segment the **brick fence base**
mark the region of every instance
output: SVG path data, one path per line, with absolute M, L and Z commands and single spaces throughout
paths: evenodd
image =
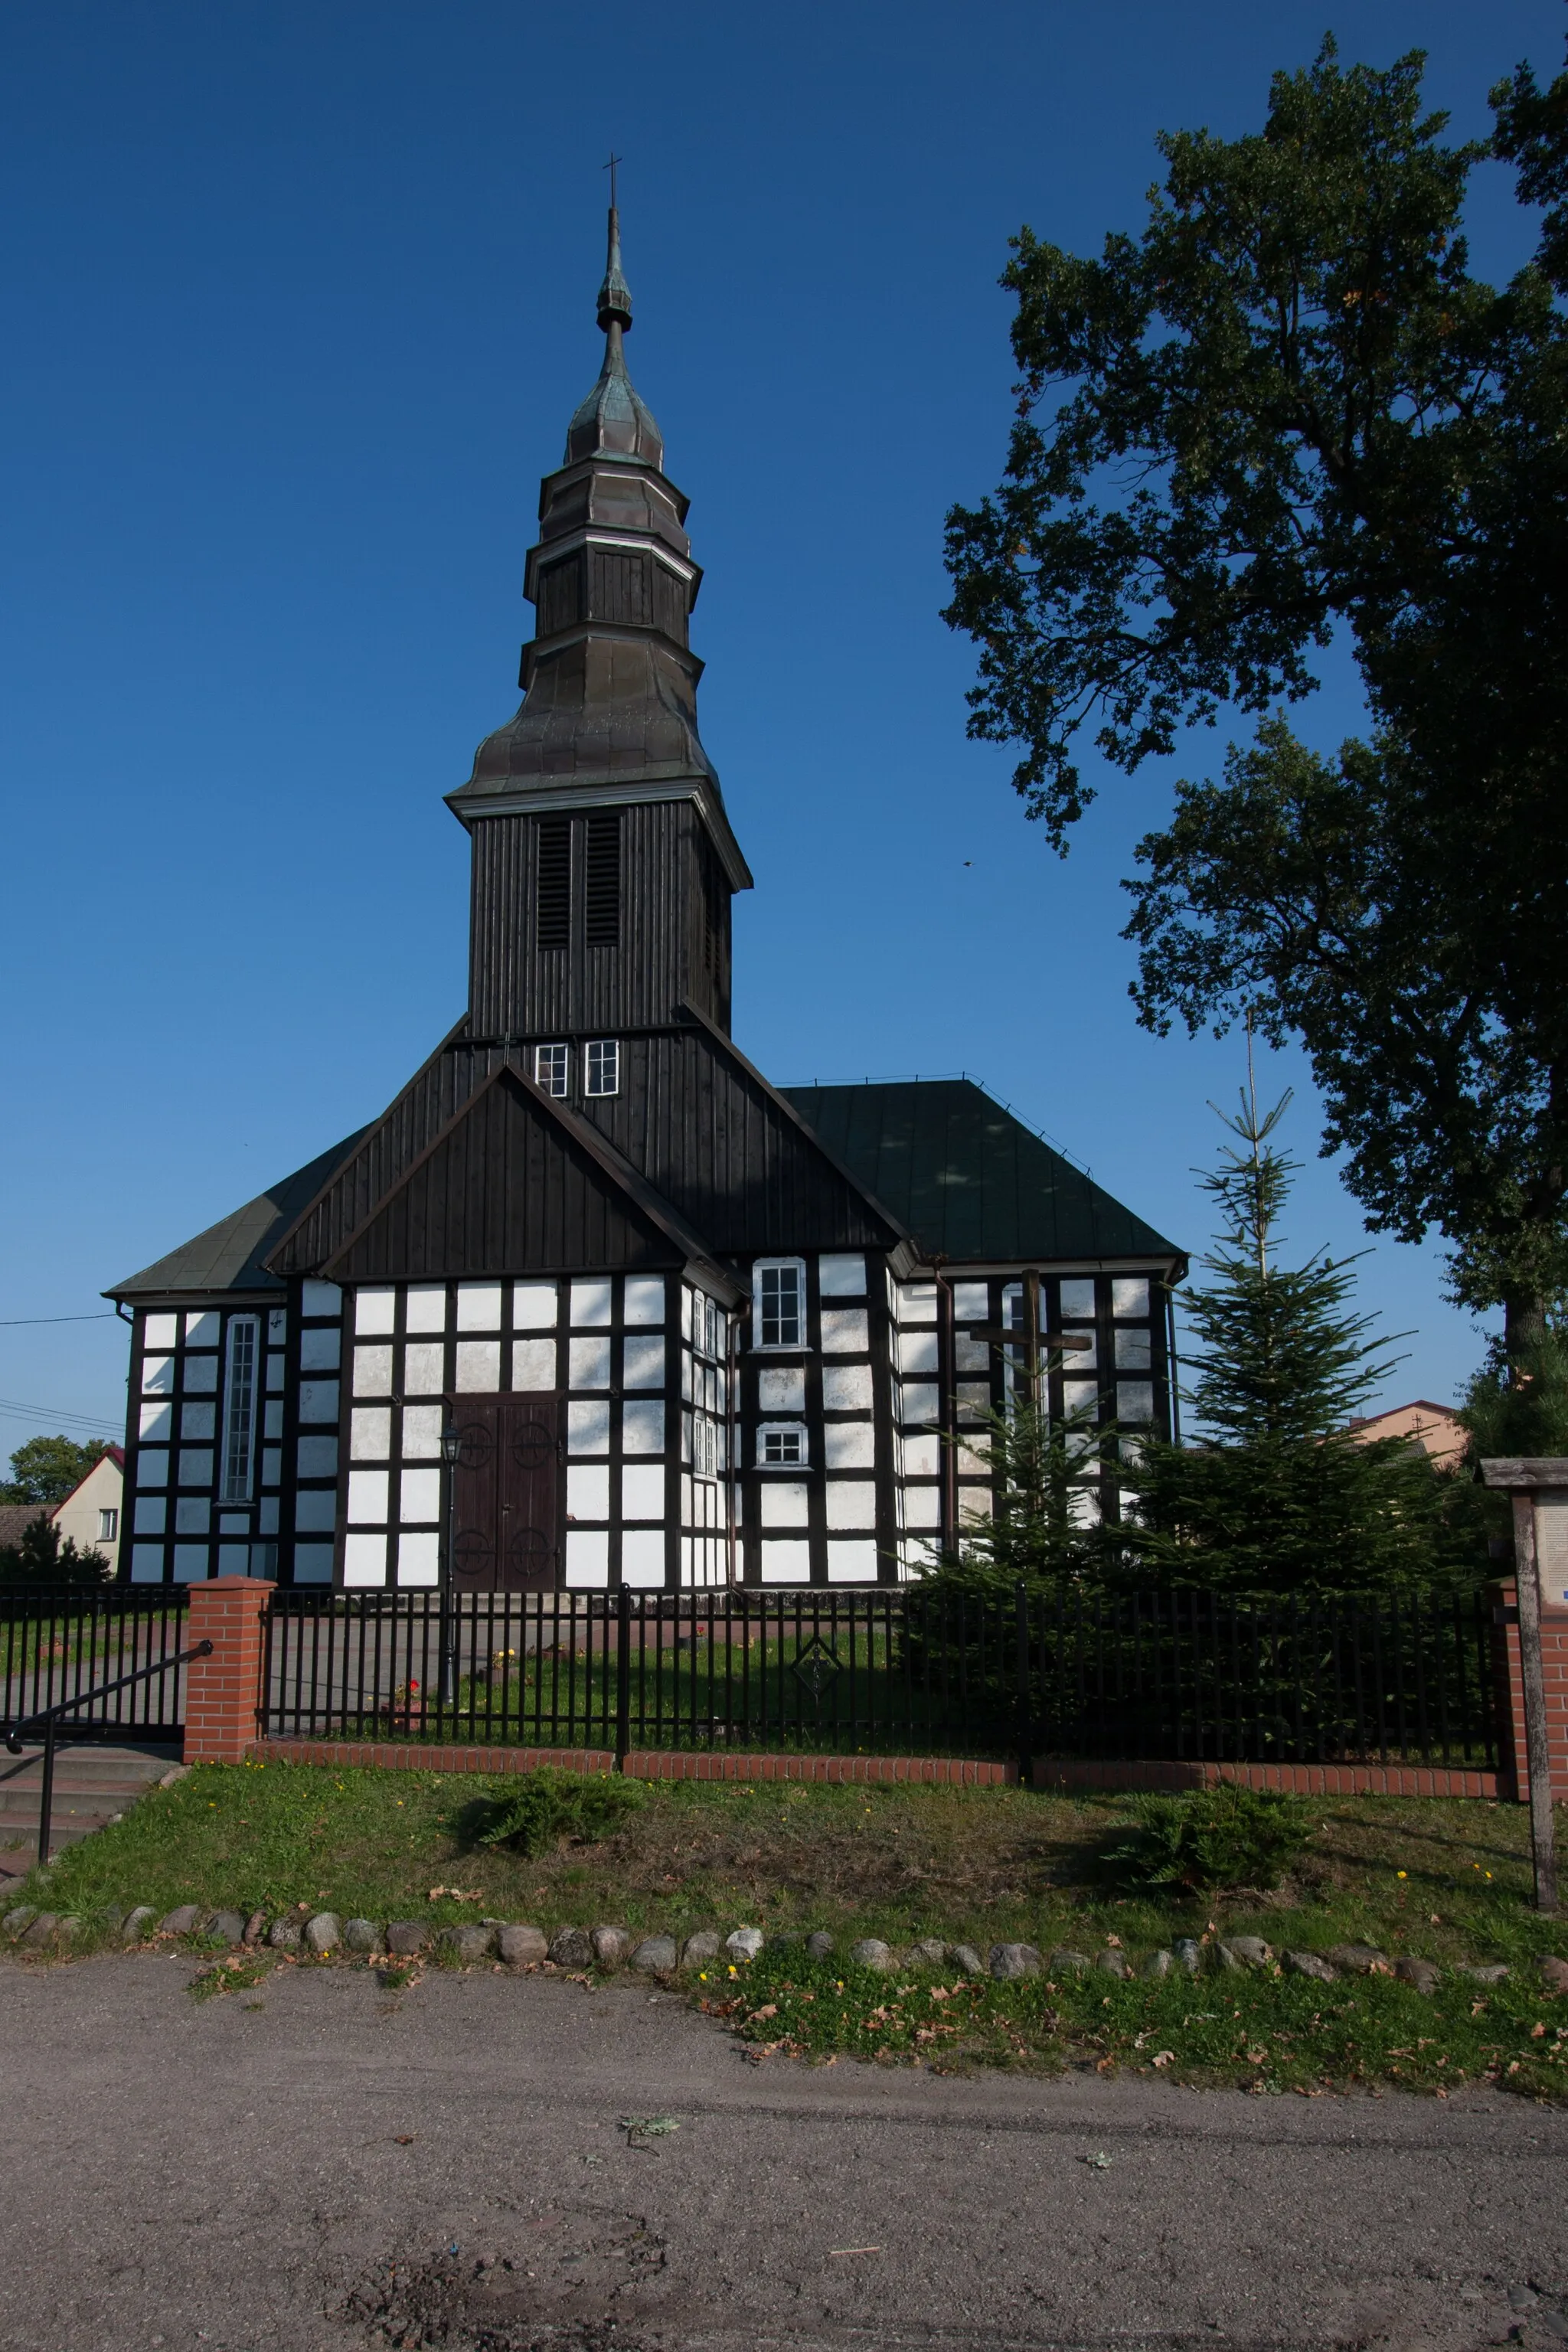
M 885 1785 L 907 1783 L 944 1786 L 1016 1786 L 1019 1775 L 1016 1763 L 944 1758 L 827 1755 L 739 1755 L 734 1753 L 631 1751 L 625 1761 L 627 1776 L 652 1780 L 687 1780 L 736 1781 L 781 1780 Z M 273 1738 L 250 1742 L 247 1753 L 249 1761 L 430 1770 L 446 1773 L 517 1774 L 546 1765 L 587 1772 L 613 1772 L 616 1761 L 613 1751 Z
M 1512 1793 L 1510 1782 L 1500 1789 L 1500 1776 L 1494 1770 L 1349 1763 L 1334 1765 L 1179 1762 L 1065 1761 L 1037 1759 L 1033 1772 L 1033 1786 L 1043 1790 L 1183 1790 L 1226 1781 L 1309 1795 L 1341 1796 L 1368 1794 L 1396 1796 L 1495 1799 Z

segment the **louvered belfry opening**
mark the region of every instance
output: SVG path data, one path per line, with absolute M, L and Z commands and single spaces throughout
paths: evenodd
M 585 942 L 590 946 L 614 946 L 619 943 L 621 902 L 621 818 L 618 811 L 590 815 L 586 826 L 585 869 Z
M 538 950 L 567 949 L 571 940 L 571 861 L 572 821 L 568 815 L 542 817 L 538 822 L 538 860 L 535 912 L 535 938 Z

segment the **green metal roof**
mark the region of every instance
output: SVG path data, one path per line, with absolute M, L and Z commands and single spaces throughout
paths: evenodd
M 266 1270 L 263 1260 L 367 1130 L 363 1129 L 144 1270 L 106 1289 L 102 1295 L 117 1299 L 173 1295 L 286 1290 L 284 1280 Z
M 850 1172 L 915 1234 L 925 1252 L 962 1263 L 995 1264 L 1160 1257 L 1185 1265 L 1185 1253 L 1127 1209 L 968 1078 L 784 1088 L 780 1090 Z

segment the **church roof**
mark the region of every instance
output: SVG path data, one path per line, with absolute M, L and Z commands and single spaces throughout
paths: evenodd
M 784 1088 L 780 1090 L 840 1162 L 912 1233 L 926 1255 L 963 1263 L 1008 1265 L 1041 1261 L 1095 1262 L 1154 1257 L 1185 1267 L 1185 1254 L 1108 1193 L 973 1081 L 963 1078 Z
M 102 1295 L 119 1300 L 229 1292 L 285 1291 L 285 1281 L 267 1269 L 264 1260 L 336 1170 L 350 1157 L 366 1129 L 360 1129 L 144 1270 L 108 1287 Z

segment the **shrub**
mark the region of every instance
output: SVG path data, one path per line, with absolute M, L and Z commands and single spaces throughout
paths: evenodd
M 1137 1805 L 1138 1827 L 1133 1835 L 1110 1850 L 1106 1859 L 1127 1884 L 1141 1887 L 1178 1886 L 1206 1894 L 1234 1885 L 1270 1889 L 1302 1852 L 1310 1835 L 1309 1817 L 1300 1800 L 1284 1792 L 1226 1783 L 1185 1796 L 1147 1797 Z
M 525 1855 L 538 1854 L 571 1843 L 592 1843 L 610 1834 L 646 1802 L 646 1792 L 639 1783 L 608 1776 L 588 1777 L 543 1766 L 524 1777 L 515 1792 L 493 1801 L 489 1821 L 479 1832 L 479 1843 L 489 1845 L 510 1844 Z

